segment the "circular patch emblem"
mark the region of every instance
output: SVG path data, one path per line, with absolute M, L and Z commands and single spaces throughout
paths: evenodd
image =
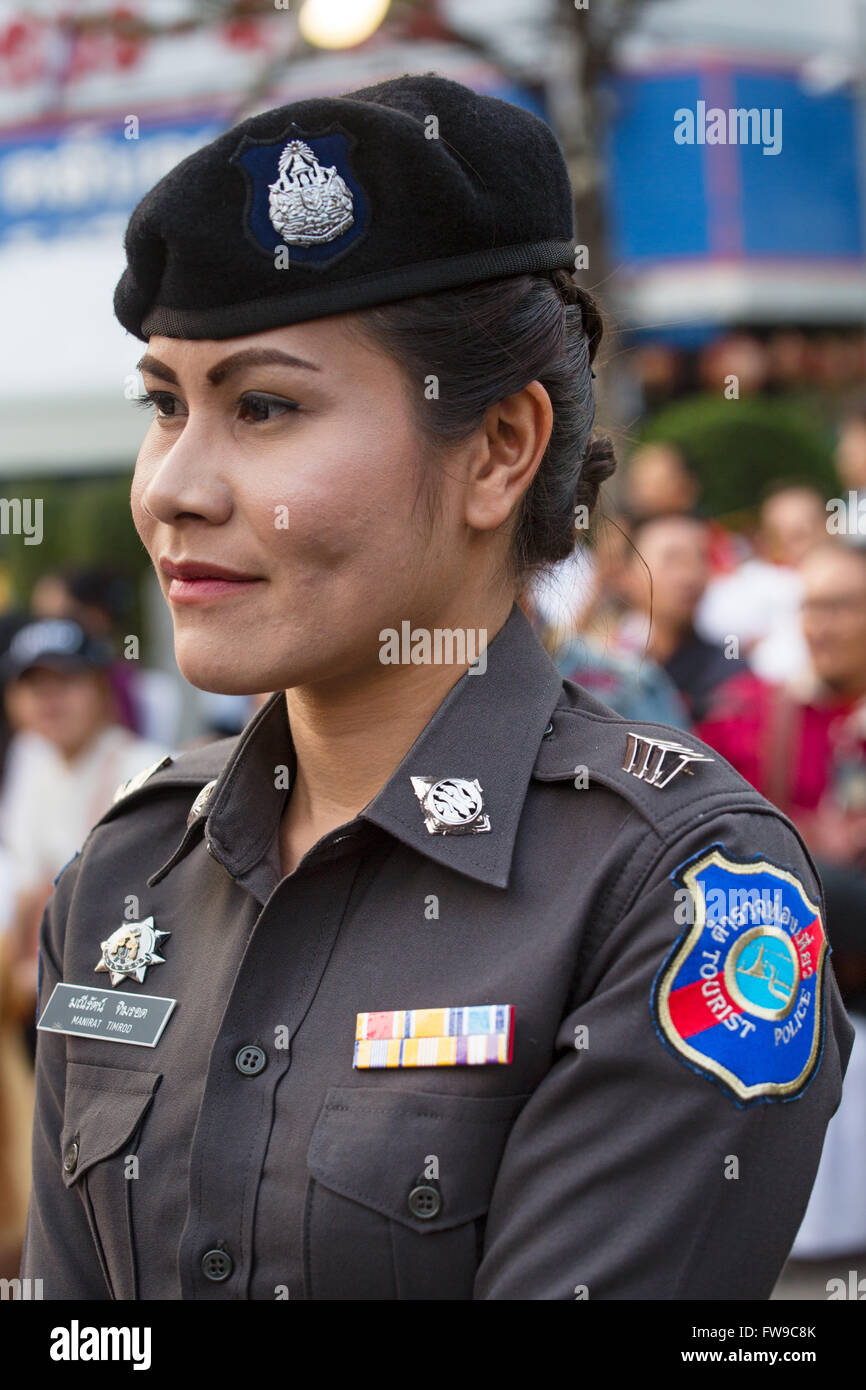
M 761 1018 L 774 1020 L 784 1018 L 790 1011 L 796 999 L 801 973 L 798 957 L 790 937 L 773 927 L 757 927 L 745 933 L 731 950 L 725 965 L 725 982 L 732 997 L 741 1008 Z
M 482 799 L 479 784 L 459 777 L 441 780 L 433 785 L 427 795 L 427 806 L 438 822 L 444 826 L 453 827 L 469 825 L 480 816 L 482 808 Z

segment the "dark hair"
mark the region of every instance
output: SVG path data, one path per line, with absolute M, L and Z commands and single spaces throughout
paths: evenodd
M 778 476 L 765 483 L 760 492 L 760 505 L 768 502 L 783 494 L 793 492 L 803 492 L 811 494 L 818 500 L 823 509 L 824 503 L 824 494 L 814 481 L 804 476 Z
M 591 369 L 603 334 L 603 320 L 594 299 L 565 272 L 522 274 L 425 295 L 357 311 L 361 329 L 398 362 L 418 388 L 414 399 L 419 430 L 434 447 L 445 447 L 464 441 L 480 424 L 487 408 L 537 379 L 547 390 L 553 409 L 552 433 L 537 472 L 523 498 L 511 541 L 510 562 L 519 577 L 569 556 L 576 544 L 575 511 L 582 505 L 591 517 L 601 484 L 616 468 L 613 444 L 608 437 L 591 439 L 595 414 Z M 424 389 L 432 377 L 437 381 L 432 399 Z M 429 477 L 422 478 L 422 491 L 433 485 Z
M 663 512 L 653 513 L 642 513 L 629 519 L 626 523 L 628 537 L 632 544 L 635 556 L 640 559 L 640 546 L 647 531 L 658 524 L 687 523 L 706 530 L 709 524 L 708 518 L 697 513 L 693 510 L 681 511 L 668 510 Z M 620 522 L 627 520 L 621 514 Z

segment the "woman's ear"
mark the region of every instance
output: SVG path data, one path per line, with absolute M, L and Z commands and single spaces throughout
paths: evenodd
M 553 427 L 553 408 L 548 393 L 539 381 L 534 380 L 520 391 L 502 399 L 486 411 L 477 453 L 470 459 L 466 495 L 466 520 L 468 525 L 479 531 L 495 530 L 509 517 L 530 485 L 544 456 Z

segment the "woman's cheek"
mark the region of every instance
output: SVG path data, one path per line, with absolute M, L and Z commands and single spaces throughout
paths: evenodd
M 130 490 L 130 503 L 132 519 L 137 532 L 145 547 L 149 549 L 148 538 L 153 535 L 154 520 L 144 509 L 143 500 L 146 484 L 141 467 L 137 464 Z
M 373 525 L 373 510 L 359 509 L 350 496 L 342 500 L 335 492 L 318 488 L 307 490 L 295 489 L 291 495 L 272 495 L 258 510 L 258 523 L 263 539 L 270 550 L 278 556 L 281 562 L 296 566 L 313 566 L 318 569 L 336 570 L 371 543 L 368 534 Z

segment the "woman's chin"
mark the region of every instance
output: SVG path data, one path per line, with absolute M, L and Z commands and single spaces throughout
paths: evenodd
M 187 682 L 198 689 L 211 693 L 230 695 L 254 695 L 268 692 L 276 687 L 269 682 L 274 672 L 247 660 L 243 662 L 214 654 L 188 651 L 177 645 L 175 653 L 178 669 Z

